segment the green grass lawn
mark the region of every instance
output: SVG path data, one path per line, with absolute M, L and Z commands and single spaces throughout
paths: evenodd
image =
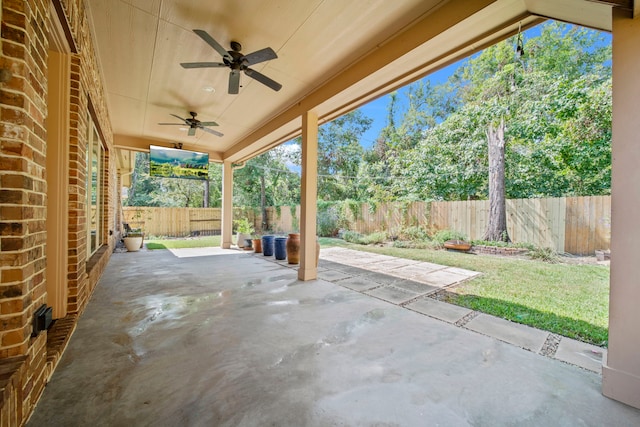
M 477 271 L 483 274 L 452 289 L 452 293 L 447 296 L 447 302 L 462 306 L 600 346 L 606 346 L 608 337 L 609 267 L 600 265 L 552 264 L 536 261 L 484 255 L 476 255 L 436 250 L 365 246 L 350 244 L 338 239 L 319 239 L 323 247 L 341 246 L 359 250 L 430 262 Z
M 477 271 L 483 274 L 452 289 L 446 298 L 448 302 L 600 346 L 607 346 L 608 333 L 609 267 L 599 265 L 553 264 L 537 261 L 485 255 L 475 255 L 437 250 L 367 246 L 352 244 L 339 239 L 319 238 L 321 247 L 340 246 L 358 250 L 429 262 Z M 220 245 L 220 236 L 183 239 L 146 240 L 147 249 L 191 248 Z
M 221 242 L 221 236 L 206 236 L 204 237 L 185 238 L 167 239 L 145 239 L 145 244 L 147 248 L 151 250 L 164 249 L 193 248 L 206 247 L 210 247 L 214 246 L 219 247 Z

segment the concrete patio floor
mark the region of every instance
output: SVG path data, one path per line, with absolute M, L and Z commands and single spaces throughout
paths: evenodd
M 209 248 L 205 250 L 145 251 L 114 254 L 87 307 L 67 348 L 28 425 L 73 426 L 333 426 L 337 425 L 468 426 L 540 426 L 640 426 L 640 411 L 602 396 L 600 374 L 538 353 L 539 338 L 531 338 L 528 350 L 509 344 L 510 329 L 486 328 L 493 320 L 477 316 L 460 325 L 458 308 L 423 297 L 439 285 L 431 279 L 415 268 L 404 268 L 414 280 L 388 273 L 407 266 L 392 263 L 373 271 L 351 265 L 354 258 L 321 260 L 320 280 L 299 282 L 294 268 L 258 254 Z M 487 336 L 489 331 L 503 331 L 504 337 Z M 331 258 L 332 251 L 323 249 L 323 258 Z M 473 321 L 481 334 L 469 327 Z M 451 275 L 470 274 L 449 270 Z

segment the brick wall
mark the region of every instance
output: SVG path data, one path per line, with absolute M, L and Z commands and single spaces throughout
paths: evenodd
M 0 83 L 0 383 L 0 425 L 23 425 L 33 409 L 64 348 L 47 346 L 47 332 L 31 337 L 33 311 L 47 302 L 45 245 L 46 241 L 47 196 L 46 171 L 47 64 L 51 26 L 50 0 L 1 0 L 0 68 L 11 70 L 13 76 L 7 83 Z M 104 94 L 83 0 L 52 0 L 64 14 L 62 25 L 69 30 L 76 53 L 70 53 L 71 62 L 69 144 L 69 160 L 68 262 L 67 279 L 68 299 L 67 306 L 70 314 L 65 321 L 73 323 L 85 307 L 108 261 L 115 242 L 108 232 L 114 230 L 117 211 L 117 174 L 113 156 L 112 132 L 104 98 Z M 101 226 L 108 243 L 88 260 L 87 255 L 86 181 L 87 173 L 86 155 L 88 119 L 90 105 L 105 146 L 105 173 L 100 184 L 105 195 L 104 214 L 108 221 Z M 68 325 L 64 330 L 73 331 Z

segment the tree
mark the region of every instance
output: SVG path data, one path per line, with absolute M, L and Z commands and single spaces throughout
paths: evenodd
M 360 142 L 362 135 L 371 127 L 372 119 L 366 116 L 359 110 L 355 110 L 321 126 L 318 135 L 318 198 L 325 200 L 343 200 L 348 199 L 361 200 L 366 191 L 365 183 L 360 180 L 358 175 L 363 158 L 364 150 Z
M 497 126 L 490 123 L 486 132 L 488 145 L 489 173 L 489 215 L 487 229 L 483 239 L 489 241 L 500 241 L 509 242 L 510 240 L 507 232 L 506 213 L 505 182 L 505 140 L 504 136 L 505 126 L 504 121 L 502 118 Z

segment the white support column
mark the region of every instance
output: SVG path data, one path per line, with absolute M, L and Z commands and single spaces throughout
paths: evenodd
M 306 112 L 302 117 L 302 139 L 301 200 L 300 223 L 301 241 L 300 264 L 298 272 L 298 278 L 304 281 L 317 279 L 316 226 L 317 204 L 317 169 L 318 147 L 318 118 L 315 112 Z
M 613 24 L 613 98 L 612 181 L 611 260 L 608 356 L 603 363 L 602 391 L 604 395 L 640 409 L 640 311 L 637 306 L 640 301 L 640 264 L 637 258 L 637 246 L 640 239 L 640 228 L 637 223 L 640 216 L 640 132 L 640 122 L 637 118 L 638 101 L 640 97 L 640 57 L 638 47 L 640 43 L 640 19 L 630 19 L 627 14 L 614 9 Z
M 230 249 L 232 242 L 232 231 L 233 209 L 232 203 L 233 189 L 233 173 L 232 162 L 228 161 L 223 161 L 223 168 L 222 191 L 222 204 L 221 227 L 221 247 L 224 249 Z

